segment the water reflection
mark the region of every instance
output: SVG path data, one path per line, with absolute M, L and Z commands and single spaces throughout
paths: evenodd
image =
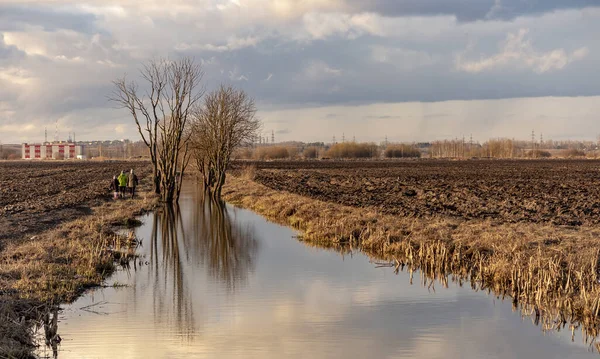
M 219 282 L 229 291 L 233 291 L 247 282 L 248 274 L 253 271 L 258 247 L 254 228 L 251 224 L 243 225 L 233 223 L 224 204 L 207 199 L 206 201 L 196 201 L 194 206 L 188 207 L 187 213 L 192 219 L 184 222 L 180 206 L 165 206 L 157 210 L 152 219 L 152 229 L 150 240 L 148 279 L 148 283 L 152 283 L 154 316 L 159 323 L 165 321 L 165 314 L 174 309 L 174 319 L 181 333 L 189 336 L 195 332 L 194 308 L 190 289 L 193 288 L 194 274 L 199 271 L 198 267 L 204 267 L 213 280 Z
M 204 239 L 195 242 L 199 247 L 198 251 L 202 262 L 206 263 L 211 276 L 225 285 L 228 289 L 233 291 L 239 286 L 247 283 L 248 276 L 255 268 L 255 258 L 258 251 L 258 243 L 255 232 L 254 227 L 248 224 L 244 226 L 238 224 L 234 225 L 230 217 L 230 213 L 226 210 L 224 203 L 206 200 L 202 209 L 204 215 L 197 214 L 193 217 L 203 222 L 193 227 L 200 229 L 199 237 Z M 198 211 L 201 204 L 196 207 Z
M 569 343 L 569 335 L 541 334 L 538 328 L 523 322 L 519 314 L 511 312 L 511 303 L 496 301 L 492 296 L 450 283 L 447 289 L 436 290 L 430 285 L 410 285 L 410 273 L 398 271 L 398 263 L 376 262 L 347 248 L 340 248 L 339 252 L 313 248 L 292 239 L 293 231 L 267 222 L 253 213 L 217 203 L 200 201 L 201 194 L 189 187 L 179 207 L 165 207 L 148 217 L 136 235 L 144 240 L 138 251 L 142 256 L 130 272 L 119 272 L 109 283 L 128 283 L 127 287 L 99 289 L 65 308 L 63 321 L 58 323 L 63 341 L 58 353 L 60 358 L 283 358 L 379 357 L 384 358 L 516 358 L 577 357 L 588 356 L 587 346 Z
M 194 330 L 194 315 L 191 297 L 184 279 L 182 257 L 185 258 L 180 247 L 180 235 L 184 234 L 179 207 L 165 206 L 157 210 L 153 218 L 152 233 L 150 239 L 150 251 L 149 258 L 148 283 L 152 283 L 152 295 L 155 320 L 160 323 L 166 321 L 165 315 L 173 311 L 176 324 L 180 331 L 188 335 L 193 334 Z

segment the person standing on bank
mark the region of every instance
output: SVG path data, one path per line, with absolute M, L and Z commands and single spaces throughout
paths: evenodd
M 128 178 L 124 171 L 121 171 L 121 173 L 118 178 L 119 183 L 119 187 L 120 193 L 121 198 L 124 198 L 128 183 Z
M 111 182 L 110 186 L 110 190 L 113 191 L 113 198 L 116 199 L 118 198 L 119 194 L 119 186 L 120 184 L 118 179 L 116 175 L 114 175 Z
M 128 185 L 129 193 L 131 194 L 131 198 L 133 199 L 135 195 L 135 191 L 136 187 L 138 184 L 138 179 L 136 175 L 135 176 L 134 171 L 135 170 L 131 169 L 130 174 L 128 180 Z

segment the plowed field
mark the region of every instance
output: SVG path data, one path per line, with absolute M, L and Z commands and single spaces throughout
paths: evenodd
M 388 214 L 419 217 L 446 216 L 467 219 L 490 219 L 500 222 L 513 222 L 547 223 L 575 226 L 600 224 L 600 161 L 583 160 L 511 161 L 424 161 L 407 162 L 384 161 L 374 162 L 314 161 L 310 162 L 259 162 L 253 164 L 257 167 L 256 181 L 273 189 L 287 191 L 325 201 L 356 207 L 375 207 Z
M 112 177 L 122 171 L 129 171 L 132 167 L 141 181 L 151 170 L 150 164 L 142 162 L 22 162 L 0 162 L 0 247 L 9 240 L 14 240 L 48 229 L 65 220 L 70 220 L 89 213 L 89 208 L 111 197 L 109 188 Z

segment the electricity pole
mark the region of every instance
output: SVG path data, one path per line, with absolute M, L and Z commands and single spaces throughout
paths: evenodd
M 535 137 L 534 130 L 532 130 L 531 138 L 532 144 L 531 142 L 532 150 L 532 158 L 535 158 Z

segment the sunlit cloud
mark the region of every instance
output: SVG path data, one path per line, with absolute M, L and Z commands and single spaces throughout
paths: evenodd
M 600 59 L 600 45 L 596 38 L 600 30 L 600 5 L 593 1 L 577 0 L 568 3 L 551 0 L 526 6 L 519 0 L 472 2 L 438 0 L 423 2 L 396 0 L 172 0 L 166 8 L 163 1 L 147 0 L 142 7 L 138 0 L 0 0 L 0 103 L 9 103 L 11 110 L 0 113 L 2 123 L 22 121 L 39 125 L 71 117 L 73 126 L 90 129 L 90 136 L 137 136 L 130 128 L 117 134 L 117 124 L 127 124 L 127 114 L 111 108 L 105 99 L 111 88 L 111 80 L 126 74 L 132 79 L 138 78 L 139 66 L 150 58 L 192 56 L 204 67 L 207 90 L 224 83 L 239 86 L 256 99 L 260 114 L 299 108 L 316 111 L 325 107 L 327 113 L 336 113 L 336 108 L 390 104 L 499 99 L 600 96 L 600 74 L 596 69 Z M 314 137 L 309 126 L 280 137 L 299 140 Z M 0 141 L 9 142 L 21 134 L 8 129 L 0 133 Z M 337 125 L 359 134 L 361 125 L 349 120 Z M 600 131 L 590 123 L 580 136 Z M 464 105 L 484 115 L 477 102 Z M 302 120 L 286 117 L 277 120 L 291 122 Z M 548 132 L 560 133 L 560 127 L 553 127 Z
M 464 61 L 461 55 L 457 59 L 457 67 L 461 70 L 468 72 L 476 73 L 495 69 L 508 66 L 523 67 L 529 68 L 538 73 L 562 69 L 569 64 L 575 61 L 580 60 L 587 56 L 589 52 L 588 47 L 583 47 L 576 50 L 571 53 L 567 53 L 563 48 L 559 48 L 546 52 L 539 52 L 533 46 L 528 36 L 529 29 L 521 29 L 516 33 L 512 33 L 508 34 L 506 39 L 503 43 L 501 50 L 498 54 L 475 61 Z

